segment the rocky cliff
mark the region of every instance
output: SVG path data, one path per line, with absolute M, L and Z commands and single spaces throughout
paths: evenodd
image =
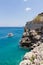
M 43 41 L 43 13 L 38 14 L 32 21 L 27 22 L 25 26 L 24 31 L 22 38 L 20 42 L 20 45 L 23 47 L 29 47 L 27 48 L 33 49 L 35 47 L 39 46 Z
M 23 61 L 21 61 L 19 65 L 43 65 L 43 43 L 42 43 L 37 47 L 36 47 L 32 50 L 31 51 L 26 53 L 24 56 Z
M 22 47 L 26 47 L 27 48 L 27 47 L 29 48 L 32 49 L 30 52 L 28 52 L 24 55 L 24 57 L 23 57 L 23 61 L 21 61 L 19 65 L 43 65 L 43 13 L 38 14 L 32 21 L 26 23 L 25 28 L 24 28 L 24 33 L 23 33 L 22 39 L 21 39 L 20 44 Z M 34 49 L 33 49 L 34 48 Z

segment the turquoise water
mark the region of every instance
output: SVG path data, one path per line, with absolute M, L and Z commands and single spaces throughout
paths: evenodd
M 23 27 L 18 28 L 20 27 L 9 27 L 11 28 L 8 27 L 4 28 L 6 27 L 2 28 L 4 27 L 0 28 L 0 65 L 19 65 L 19 63 L 22 59 L 25 53 L 29 51 L 30 50 L 24 49 L 19 47 L 19 41 L 21 38 L 24 30 Z M 7 34 L 10 33 L 11 31 L 14 35 L 14 37 L 10 38 L 6 37 Z

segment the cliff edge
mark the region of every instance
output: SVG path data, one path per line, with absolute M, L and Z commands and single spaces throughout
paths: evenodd
M 20 41 L 21 48 L 22 47 L 26 47 L 32 49 L 40 45 L 43 41 L 43 13 L 38 14 L 32 21 L 27 22 L 25 26 L 23 35 L 21 40 Z

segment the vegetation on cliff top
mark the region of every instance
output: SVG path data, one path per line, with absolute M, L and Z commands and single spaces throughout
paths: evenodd
M 43 22 L 43 13 L 39 14 L 37 14 L 39 15 L 35 17 L 33 21 L 38 23 Z

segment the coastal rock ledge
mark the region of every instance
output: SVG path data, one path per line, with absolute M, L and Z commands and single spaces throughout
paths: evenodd
M 19 65 L 43 65 L 43 43 L 42 43 L 37 47 L 36 47 L 32 50 L 31 51 L 26 53 L 24 56 L 23 61 L 21 61 Z
M 20 46 L 23 47 L 29 48 L 32 49 L 38 46 L 42 43 L 43 43 L 43 13 L 38 14 L 32 21 L 27 22 L 24 28 L 24 32 L 21 40 L 20 41 Z

